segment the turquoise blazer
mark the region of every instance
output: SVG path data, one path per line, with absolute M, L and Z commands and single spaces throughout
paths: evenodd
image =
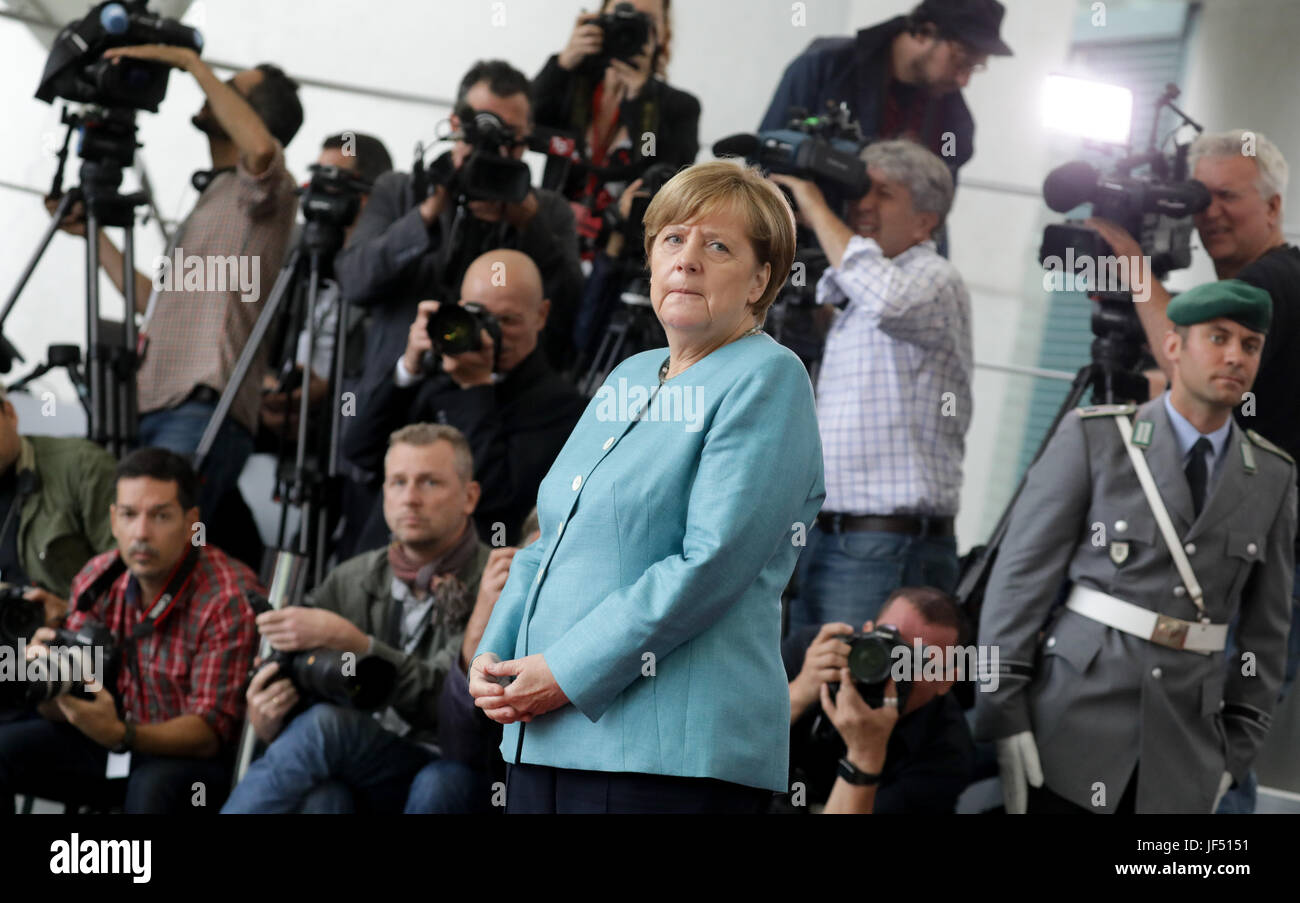
M 505 761 L 577 769 L 712 778 L 777 791 L 788 791 L 789 699 L 780 652 L 780 598 L 824 495 L 822 454 L 811 383 L 798 357 L 763 333 L 724 345 L 659 388 L 658 374 L 668 349 L 640 353 L 619 364 L 593 398 L 538 490 L 541 538 L 518 553 L 475 656 L 492 651 L 505 660 L 540 652 L 571 703 L 533 720 L 506 726 L 501 748 Z

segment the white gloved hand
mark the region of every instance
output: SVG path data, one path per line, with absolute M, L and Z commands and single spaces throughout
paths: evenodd
M 1216 812 L 1222 799 L 1232 784 L 1234 779 L 1230 773 L 1225 771 L 1221 778 L 1219 786 L 1212 806 L 1210 810 L 1211 814 Z
M 997 761 L 1001 778 L 1005 810 L 1007 814 L 1023 814 L 1027 813 L 1028 786 L 1039 787 L 1043 786 L 1043 775 L 1035 740 L 1031 731 L 1024 731 L 995 741 Z

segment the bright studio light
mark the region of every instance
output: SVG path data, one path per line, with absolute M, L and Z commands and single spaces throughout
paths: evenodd
M 1090 139 L 1114 144 L 1127 145 L 1130 131 L 1133 99 L 1130 89 L 1079 78 L 1061 75 L 1049 75 L 1043 94 L 1043 123 L 1048 128 Z

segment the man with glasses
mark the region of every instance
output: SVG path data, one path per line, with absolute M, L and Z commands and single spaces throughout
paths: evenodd
M 819 38 L 787 67 L 760 127 L 763 131 L 786 126 L 793 106 L 814 114 L 825 111 L 827 101 L 846 104 L 867 139 L 907 137 L 939 155 L 954 174 L 973 155 L 973 119 L 960 93 L 974 72 L 985 70 L 989 55 L 1009 56 L 1012 52 L 998 35 L 1005 8 L 996 0 L 924 0 L 911 13 L 860 31 L 855 37 Z

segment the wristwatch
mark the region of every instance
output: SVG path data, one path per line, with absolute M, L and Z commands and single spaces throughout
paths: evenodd
M 878 784 L 881 778 L 881 773 L 873 773 L 860 770 L 849 761 L 847 757 L 843 757 L 838 761 L 837 775 L 848 783 L 859 786 L 868 786 Z
M 116 754 L 122 754 L 130 752 L 132 749 L 135 736 L 135 723 L 128 717 L 123 719 L 125 730 L 122 741 L 110 751 Z

